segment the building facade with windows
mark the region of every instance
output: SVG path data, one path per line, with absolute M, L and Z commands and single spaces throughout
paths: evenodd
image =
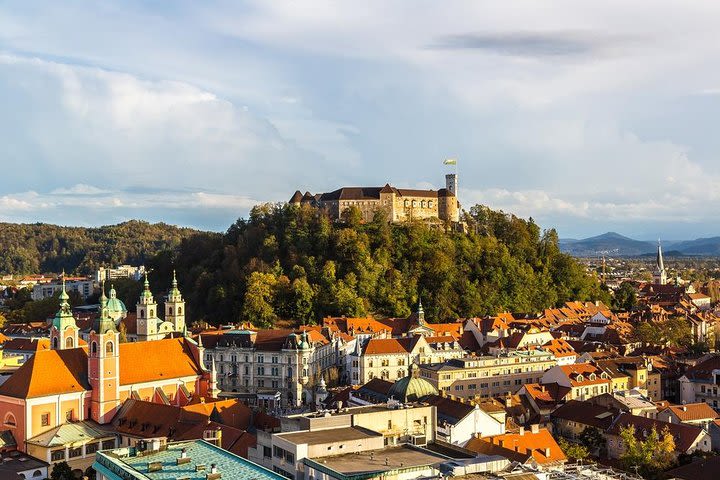
M 454 396 L 464 398 L 472 398 L 493 397 L 510 392 L 515 394 L 524 384 L 538 382 L 542 377 L 545 371 L 557 365 L 557 360 L 552 354 L 538 350 L 528 351 L 514 351 L 492 356 L 466 357 L 449 360 L 441 363 L 425 364 L 420 364 L 420 375 L 432 383 L 439 391 L 443 391 Z
M 298 331 L 278 329 L 235 329 L 199 334 L 199 341 L 204 347 L 204 362 L 207 367 L 214 361 L 217 369 L 219 386 L 227 395 L 240 394 L 254 394 L 261 405 L 272 409 L 287 406 L 296 407 L 313 401 L 314 388 L 323 379 L 339 379 L 342 374 L 344 339 L 337 335 L 306 327 Z M 280 404 L 275 404 L 278 393 Z

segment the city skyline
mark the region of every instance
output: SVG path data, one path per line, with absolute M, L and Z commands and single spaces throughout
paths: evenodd
M 634 238 L 678 240 L 717 235 L 720 169 L 712 114 L 720 101 L 720 49 L 713 40 L 718 4 L 695 2 L 653 2 L 652 10 L 639 3 L 513 2 L 511 6 L 487 2 L 454 3 L 439 11 L 428 3 L 385 2 L 368 5 L 315 2 L 292 4 L 264 2 L 175 3 L 172 8 L 133 2 L 92 5 L 47 2 L 0 5 L 0 139 L 4 149 L 0 201 L 0 221 L 98 226 L 136 218 L 222 231 L 259 201 L 287 201 L 296 189 L 323 192 L 346 186 L 391 184 L 403 188 L 442 188 L 445 157 L 458 158 L 460 200 L 466 209 L 478 203 L 536 220 L 544 228 L 555 227 L 562 238 L 582 238 L 613 230 Z

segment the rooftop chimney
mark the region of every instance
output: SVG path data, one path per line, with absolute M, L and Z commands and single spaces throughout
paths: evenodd
M 551 455 L 551 449 L 548 447 L 546 447 L 545 450 L 545 454 L 546 458 L 549 458 Z
M 539 432 L 539 424 L 532 424 L 531 427 L 531 433 L 533 433 L 535 434 Z
M 521 426 L 519 429 L 519 435 L 522 436 L 524 435 L 525 431 L 524 427 Z

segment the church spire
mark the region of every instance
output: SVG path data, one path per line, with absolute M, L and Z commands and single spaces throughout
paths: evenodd
M 425 314 L 422 303 L 421 298 L 419 298 L 418 305 L 416 313 L 418 318 L 418 324 L 420 325 L 424 325 L 425 323 Z
M 66 289 L 65 272 L 63 269 L 62 276 L 62 289 L 59 298 L 60 302 L 59 309 L 52 321 L 51 334 L 51 345 L 53 349 L 74 348 L 78 345 L 77 336 L 78 330 L 75 319 L 72 314 L 68 295 Z
M 660 240 L 658 239 L 657 251 L 656 260 L 656 266 L 655 271 L 653 276 L 655 284 L 665 285 L 667 281 L 667 273 L 664 265 L 664 261 L 662 251 Z

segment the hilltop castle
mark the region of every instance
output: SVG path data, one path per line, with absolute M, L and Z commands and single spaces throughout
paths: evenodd
M 340 219 L 345 211 L 352 207 L 358 208 L 365 221 L 370 221 L 378 210 L 385 211 L 390 222 L 402 222 L 412 220 L 434 219 L 458 223 L 460 206 L 457 197 L 458 186 L 457 174 L 446 174 L 446 187 L 438 190 L 400 189 L 387 184 L 383 187 L 344 187 L 331 192 L 314 194 L 307 192 L 303 195 L 298 189 L 288 203 L 295 205 L 308 205 L 326 210 L 333 220 Z

